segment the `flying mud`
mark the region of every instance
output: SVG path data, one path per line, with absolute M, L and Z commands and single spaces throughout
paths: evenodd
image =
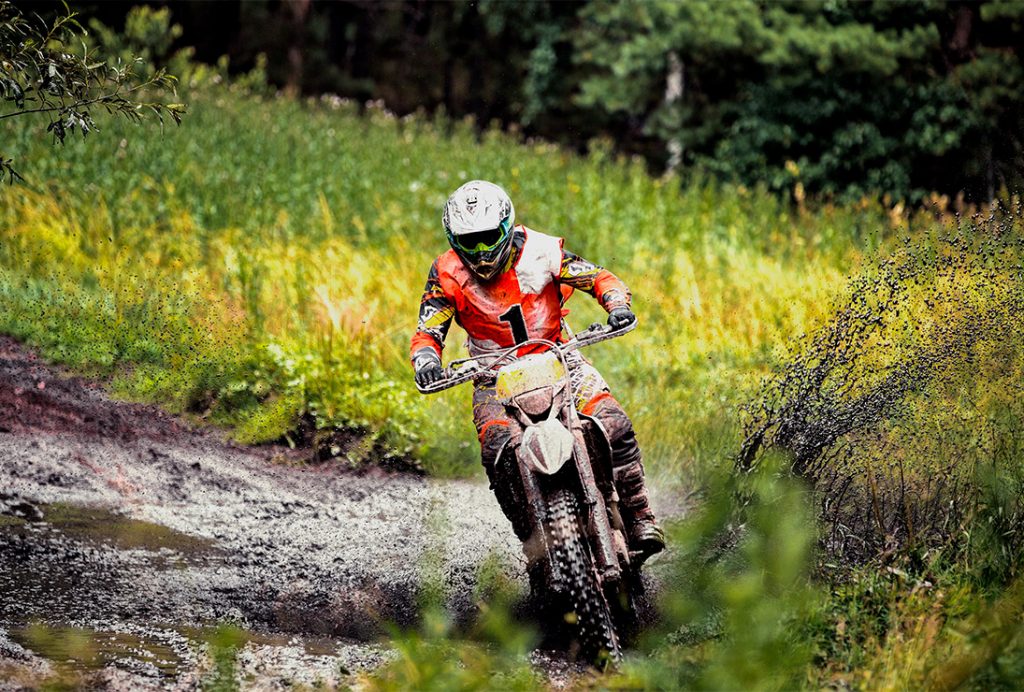
M 767 450 L 782 450 L 791 462 L 792 472 L 810 481 L 820 505 L 823 549 L 852 563 L 894 555 L 898 546 L 949 547 L 968 533 L 966 523 L 993 506 L 1007 509 L 996 513 L 1000 540 L 1017 547 L 1024 523 L 1024 508 L 1011 489 L 1019 487 L 1021 370 L 1024 360 L 1024 335 L 1018 319 L 1024 308 L 1024 239 L 1020 234 L 1020 210 L 997 210 L 987 215 L 958 220 L 956 227 L 932 237 L 908 237 L 886 254 L 871 259 L 836 299 L 830 320 L 805 337 L 792 341 L 790 354 L 746 410 L 746 440 L 737 458 L 737 468 L 746 471 L 757 465 Z

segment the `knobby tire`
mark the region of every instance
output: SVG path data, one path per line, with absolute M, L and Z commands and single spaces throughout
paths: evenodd
M 564 489 L 556 492 L 549 501 L 546 522 L 552 549 L 552 570 L 557 590 L 566 596 L 575 616 L 577 633 L 583 655 L 595 661 L 605 660 L 616 667 L 622 659 L 621 645 L 614 627 L 611 610 L 599 583 L 589 548 L 580 529 L 581 522 L 576 499 L 572 493 Z

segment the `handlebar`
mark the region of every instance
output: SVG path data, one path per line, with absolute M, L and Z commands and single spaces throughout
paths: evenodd
M 635 329 L 637 325 L 637 319 L 622 328 L 615 331 L 608 325 L 597 322 L 593 323 L 586 329 L 562 344 L 547 339 L 529 339 L 510 347 L 499 349 L 474 357 L 453 360 L 442 370 L 442 378 L 424 388 L 417 384 L 417 389 L 424 394 L 430 394 L 454 387 L 491 371 L 495 371 L 501 366 L 516 359 L 518 350 L 526 346 L 535 345 L 542 345 L 559 352 L 560 357 L 568 352 L 621 336 Z

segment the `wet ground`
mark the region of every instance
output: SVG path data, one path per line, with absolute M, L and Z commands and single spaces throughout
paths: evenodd
M 448 606 L 459 620 L 471 620 L 477 610 L 472 594 L 479 564 L 495 556 L 520 583 L 524 583 L 518 545 L 485 484 L 380 472 L 356 473 L 334 464 L 308 465 L 285 449 L 243 447 L 227 442 L 221 432 L 196 428 L 153 407 L 112 401 L 96 383 L 68 376 L 44 364 L 14 341 L 0 336 L 0 690 L 35 686 L 43 679 L 76 679 L 90 687 L 190 689 L 214 673 L 218 636 L 241 631 L 244 643 L 234 675 L 251 687 L 273 689 L 295 683 L 349 684 L 359 672 L 379 665 L 392 655 L 384 639 L 388 624 L 414 625 L 426 548 L 443 556 L 440 569 Z

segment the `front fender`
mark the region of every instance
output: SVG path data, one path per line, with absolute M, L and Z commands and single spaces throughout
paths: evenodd
M 550 476 L 556 474 L 572 456 L 575 442 L 574 435 L 554 417 L 550 419 L 528 426 L 523 432 L 520 444 L 520 456 L 529 469 L 539 474 Z

